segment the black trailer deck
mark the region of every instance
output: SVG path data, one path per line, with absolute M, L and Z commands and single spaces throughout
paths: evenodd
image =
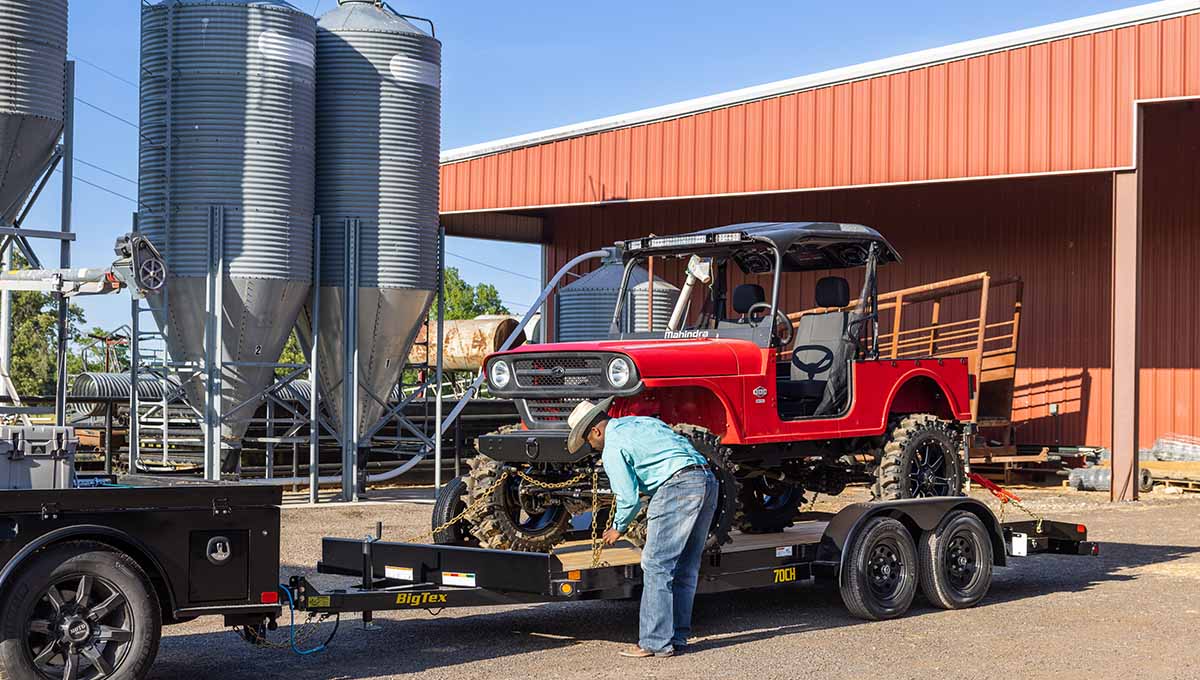
M 415 608 L 430 609 L 537 602 L 632 598 L 641 588 L 640 551 L 624 541 L 602 551 L 599 566 L 593 566 L 591 540 L 577 540 L 562 544 L 550 554 L 493 550 L 463 546 L 387 542 L 372 538 L 361 539 L 325 538 L 318 572 L 355 578 L 349 587 L 321 590 L 303 577 L 292 578 L 290 585 L 296 608 L 318 613 L 366 612 Z M 835 514 L 811 513 L 785 532 L 765 534 L 734 533 L 731 542 L 706 554 L 700 571 L 699 594 L 785 585 L 816 577 L 836 579 L 842 591 L 871 580 L 870 554 L 864 563 L 861 546 L 877 538 L 878 529 L 900 526 L 920 549 L 923 536 L 941 536 L 953 519 L 968 516 L 970 525 L 982 528 L 978 549 L 969 559 L 988 559 L 988 566 L 974 565 L 987 581 L 967 586 L 972 605 L 987 592 L 992 566 L 1005 566 L 1007 558 L 1046 553 L 1096 555 L 1099 546 L 1088 541 L 1084 525 L 1045 520 L 1000 524 L 984 504 L 969 498 L 933 498 L 851 505 Z M 897 563 L 905 567 L 909 602 L 918 580 L 916 555 L 897 548 Z M 866 618 L 889 618 L 908 609 L 904 606 L 873 612 L 851 606 L 853 612 Z

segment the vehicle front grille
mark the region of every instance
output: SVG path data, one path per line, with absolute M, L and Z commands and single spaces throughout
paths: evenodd
M 523 400 L 522 414 L 528 426 L 534 428 L 556 429 L 568 427 L 567 421 L 568 417 L 582 398 L 553 398 L 551 399 L 529 399 Z
M 524 388 L 555 387 L 578 388 L 603 388 L 607 386 L 604 376 L 604 357 L 581 355 L 560 356 L 549 355 L 515 359 L 513 365 L 517 385 Z

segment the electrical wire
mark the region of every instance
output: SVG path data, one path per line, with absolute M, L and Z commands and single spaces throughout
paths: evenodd
M 117 197 L 122 198 L 138 205 L 138 200 L 132 197 L 113 190 L 78 176 L 74 176 L 74 180 L 110 194 Z M 61 169 L 56 169 L 55 172 L 61 175 Z
M 538 282 L 540 282 L 538 278 L 533 276 L 500 267 L 484 262 L 447 250 L 446 254 L 472 263 L 478 265 L 486 267 L 515 276 Z
M 295 637 L 295 602 L 290 590 L 286 585 L 280 584 L 279 589 L 286 595 L 289 605 L 290 620 L 289 633 L 289 637 L 292 650 L 299 655 L 305 656 L 323 652 L 332 641 L 336 635 L 340 626 L 340 612 L 337 616 L 333 630 L 326 640 L 317 646 L 306 650 L 302 650 L 297 647 Z
M 136 123 L 111 112 L 97 105 L 75 96 L 75 101 L 80 103 L 129 126 L 136 130 L 140 130 L 140 126 Z
M 106 169 L 103 167 L 75 156 L 74 160 L 79 163 L 137 186 L 139 181 Z
M 95 63 L 69 52 L 68 57 L 76 61 L 85 64 L 117 80 L 135 87 L 139 87 L 138 83 L 134 82 Z

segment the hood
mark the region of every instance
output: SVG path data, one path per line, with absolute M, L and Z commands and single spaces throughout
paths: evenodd
M 674 340 L 614 340 L 526 345 L 494 356 L 521 356 L 535 353 L 554 354 L 570 352 L 611 352 L 627 355 L 633 360 L 641 378 L 655 378 L 678 377 L 684 375 L 697 377 L 708 376 L 735 375 L 739 373 L 739 356 L 749 351 L 755 356 L 760 355 L 761 349 L 747 340 L 724 338 L 693 338 Z

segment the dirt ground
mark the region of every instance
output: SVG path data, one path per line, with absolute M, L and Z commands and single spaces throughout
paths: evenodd
M 329 650 L 309 657 L 249 647 L 213 618 L 166 629 L 153 679 L 294 679 L 443 678 L 550 678 L 564 680 L 604 677 L 671 678 L 977 678 L 988 676 L 1078 678 L 1198 678 L 1200 669 L 1200 495 L 1166 495 L 1159 489 L 1136 504 L 1109 505 L 1106 494 L 1037 489 L 1021 492 L 1033 507 L 1052 518 L 1084 522 L 1102 546 L 1100 557 L 1043 556 L 1012 560 L 1010 568 L 998 569 L 990 594 L 976 609 L 938 611 L 919 600 L 907 616 L 888 622 L 862 622 L 848 616 L 834 588 L 819 584 L 698 597 L 695 613 L 695 640 L 687 653 L 671 659 L 620 659 L 615 652 L 636 639 L 637 602 L 587 602 L 448 610 L 435 617 L 421 611 L 379 614 L 375 630 L 363 631 L 358 620 L 346 620 Z M 283 517 L 284 576 L 312 572 L 323 535 L 360 536 L 372 531 L 376 520 L 385 522 L 385 538 L 401 539 L 429 525 L 430 505 L 391 503 L 350 507 L 286 508 Z M 817 509 L 833 510 L 866 494 L 853 489 Z

